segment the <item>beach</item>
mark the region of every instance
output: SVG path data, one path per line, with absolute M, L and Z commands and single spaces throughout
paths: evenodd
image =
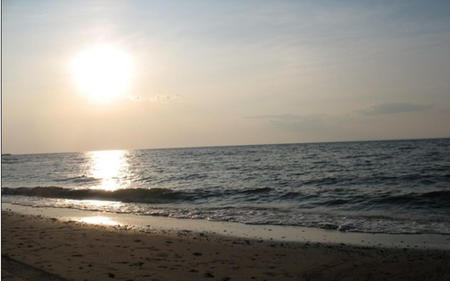
M 2 28 L 2 112 L 0 185 L 1 281 L 173 281 L 204 280 L 229 281 L 416 280 L 450 281 L 450 67 L 450 1 L 363 1 L 91 1 L 4 1 L 1 6 Z
M 446 250 L 385 248 L 353 246 L 342 244 L 310 243 L 300 243 L 241 238 L 186 230 L 171 231 L 157 230 L 148 231 L 132 229 L 121 226 L 106 226 L 70 221 L 63 221 L 50 217 L 26 215 L 2 210 L 2 280 L 176 280 L 448 280 L 450 276 L 450 251 Z

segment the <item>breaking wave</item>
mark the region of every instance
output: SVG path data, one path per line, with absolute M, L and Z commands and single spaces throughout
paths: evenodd
M 144 189 L 140 188 L 134 189 L 121 189 L 113 191 L 109 191 L 97 189 L 70 189 L 52 186 L 54 187 L 39 187 L 29 188 L 25 187 L 15 188 L 10 188 L 6 187 L 2 188 L 2 195 L 11 195 L 32 196 L 50 198 L 75 199 L 82 200 L 88 199 L 91 200 L 102 200 L 126 202 L 147 203 L 162 203 L 180 200 L 188 200 L 192 198 L 192 195 L 187 192 L 182 192 L 174 191 L 169 189 L 161 188 Z

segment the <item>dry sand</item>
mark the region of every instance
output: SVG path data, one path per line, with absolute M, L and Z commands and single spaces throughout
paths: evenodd
M 142 232 L 114 227 L 110 227 L 82 224 L 78 222 L 63 222 L 59 220 L 2 211 L 2 280 L 167 280 L 362 280 L 450 280 L 450 251 L 369 248 L 339 245 L 289 243 L 233 238 L 210 234 L 181 231 Z

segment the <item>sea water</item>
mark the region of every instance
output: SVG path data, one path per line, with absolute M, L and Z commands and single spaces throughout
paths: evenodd
M 349 232 L 450 234 L 450 139 L 415 140 L 290 144 L 191 148 L 99 151 L 70 153 L 11 155 L 2 155 L 2 202 L 37 207 L 52 207 L 180 218 L 191 218 L 218 221 L 228 221 L 248 224 L 301 226 L 331 229 Z

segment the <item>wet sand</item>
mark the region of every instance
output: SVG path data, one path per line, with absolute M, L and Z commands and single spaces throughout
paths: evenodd
M 130 230 L 125 227 L 113 227 L 84 224 L 79 222 L 63 222 L 56 219 L 18 214 L 2 210 L 2 280 L 182 280 L 374 280 L 450 280 L 450 251 L 374 248 L 313 243 L 291 243 L 229 237 L 189 231 L 174 231 L 152 230 L 144 231 Z
M 126 213 L 119 213 L 81 210 L 65 208 L 41 207 L 37 208 L 7 203 L 2 203 L 2 210 L 28 215 L 38 215 L 49 218 L 56 218 L 63 221 L 76 221 L 90 223 L 122 226 L 136 230 L 155 231 L 165 230 L 175 232 L 183 230 L 188 230 L 194 232 L 203 232 L 224 235 L 238 238 L 272 240 L 284 242 L 289 242 L 333 244 L 342 244 L 366 247 L 391 248 L 404 248 L 450 250 L 450 235 L 434 234 L 391 234 L 348 232 L 315 228 L 295 226 L 253 225 L 230 222 L 213 221 L 201 219 L 182 219 L 160 216 L 145 216 Z

